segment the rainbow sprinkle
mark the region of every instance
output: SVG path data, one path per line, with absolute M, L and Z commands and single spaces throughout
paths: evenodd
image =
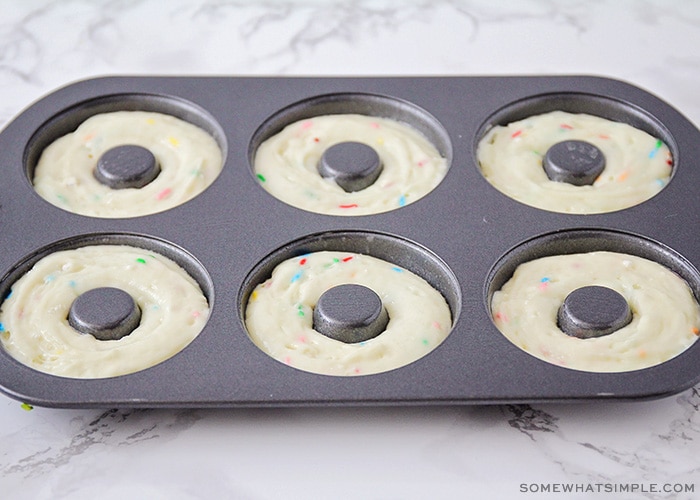
M 650 159 L 655 157 L 660 148 L 663 146 L 663 142 L 661 140 L 657 140 L 657 141 L 654 148 L 649 154 L 649 156 L 648 156 Z
M 166 188 L 157 194 L 156 197 L 157 200 L 162 200 L 168 197 L 172 192 L 173 191 L 169 188 Z

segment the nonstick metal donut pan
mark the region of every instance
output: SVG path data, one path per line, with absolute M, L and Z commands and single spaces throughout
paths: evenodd
M 0 348 L 0 390 L 17 400 L 48 407 L 255 407 L 321 405 L 487 404 L 504 402 L 634 400 L 669 396 L 700 382 L 700 341 L 675 358 L 649 368 L 617 373 L 596 373 L 564 368 L 533 357 L 511 343 L 496 328 L 490 312 L 490 298 L 512 274 L 518 264 L 542 256 L 604 250 L 630 253 L 661 263 L 686 279 L 696 298 L 700 296 L 700 247 L 697 243 L 700 226 L 700 133 L 682 114 L 658 98 L 628 83 L 592 76 L 535 77 L 391 77 L 383 78 L 289 77 L 107 77 L 78 82 L 57 90 L 22 111 L 0 134 L 0 242 L 0 295 L 6 298 L 14 282 L 45 254 L 95 243 L 127 244 L 159 252 L 178 262 L 199 283 L 210 304 L 210 316 L 202 332 L 178 354 L 154 366 L 128 375 L 97 379 L 75 379 L 51 375 L 26 367 Z M 441 292 L 451 308 L 453 326 L 445 341 L 418 361 L 384 373 L 359 376 L 331 376 L 305 372 L 270 358 L 251 341 L 244 324 L 244 309 L 253 288 L 267 278 L 277 263 L 318 249 L 364 253 L 390 261 L 421 276 Z M 43 148 L 95 114 L 121 110 L 142 110 L 170 114 L 201 127 L 215 138 L 225 156 L 222 173 L 204 192 L 184 204 L 159 213 L 129 218 L 99 218 L 71 213 L 43 200 L 33 189 L 32 174 Z M 633 207 L 609 213 L 578 215 L 549 212 L 517 202 L 493 188 L 478 170 L 476 144 L 492 126 L 555 110 L 586 113 L 636 126 L 667 143 L 673 158 L 673 178 L 656 196 Z M 413 203 L 375 215 L 337 216 L 308 212 L 283 203 L 264 190 L 251 164 L 259 144 L 295 120 L 342 112 L 393 118 L 415 127 L 435 145 L 449 166 L 446 176 L 434 190 Z

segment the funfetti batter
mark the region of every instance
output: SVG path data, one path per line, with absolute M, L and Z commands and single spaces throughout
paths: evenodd
M 645 132 L 629 125 L 586 114 L 573 114 L 561 111 L 556 111 L 534 116 L 489 130 L 479 143 L 477 153 L 478 162 L 483 175 L 496 189 L 516 200 L 531 206 L 560 213 L 587 214 L 611 212 L 637 205 L 655 196 L 670 180 L 673 162 L 668 146 Z M 549 179 L 543 168 L 543 157 L 552 145 L 566 140 L 585 141 L 597 147 L 604 155 L 606 162 L 603 172 L 591 185 L 578 186 Z
M 209 305 L 198 284 L 186 271 L 165 256 L 140 248 L 117 245 L 96 245 L 52 253 L 36 263 L 33 268 L 13 284 L 9 295 L 0 306 L 0 340 L 4 349 L 17 360 L 30 367 L 50 374 L 74 378 L 101 378 L 122 375 L 145 369 L 169 358 L 185 348 L 203 329 L 209 314 Z M 69 325 L 68 316 L 73 301 L 84 292 L 101 287 L 115 287 L 129 293 L 141 310 L 140 325 L 128 335 L 118 340 L 99 340 L 89 334 L 80 333 Z
M 293 123 L 262 143 L 255 154 L 254 171 L 262 187 L 278 199 L 292 206 L 316 213 L 345 216 L 375 214 L 400 208 L 425 196 L 439 184 L 447 173 L 447 163 L 432 143 L 412 127 L 391 119 L 355 114 L 340 114 L 319 116 Z M 360 142 L 373 148 L 377 153 L 383 166 L 382 172 L 373 184 L 359 191 L 346 192 L 332 180 L 322 177 L 318 171 L 318 164 L 325 150 L 341 142 Z
M 256 287 L 250 296 L 245 313 L 246 326 L 250 337 L 257 346 L 273 358 L 301 370 L 325 375 L 352 376 L 379 373 L 404 366 L 428 354 L 446 338 L 451 328 L 450 308 L 442 295 L 423 279 L 407 270 L 385 261 L 369 256 L 355 253 L 322 251 L 290 259 L 276 266 L 270 278 Z M 380 297 L 390 318 L 385 331 L 366 342 L 347 343 L 327 337 L 313 329 L 313 309 L 324 291 L 341 284 L 358 284 L 370 288 Z
M 35 169 L 33 181 L 36 192 L 49 202 L 67 211 L 89 216 L 107 218 L 135 217 L 164 211 L 184 203 L 202 192 L 217 178 L 223 167 L 222 152 L 213 137 L 195 125 L 166 114 L 140 111 L 119 111 L 94 115 L 83 122 L 75 131 L 56 140 L 43 151 Z M 161 171 L 154 180 L 141 188 L 114 189 L 96 180 L 94 173 L 99 158 L 109 149 L 124 145 L 134 145 L 146 148 L 154 155 Z
M 611 252 L 551 256 L 520 264 L 510 280 L 492 296 L 491 308 L 495 325 L 512 343 L 529 353 L 548 362 L 572 369 L 594 372 L 622 372 L 641 369 L 662 363 L 678 355 L 696 341 L 700 332 L 700 307 L 686 282 L 662 265 L 636 256 Z M 588 285 L 603 286 L 615 290 L 627 300 L 633 315 L 631 323 L 608 335 L 585 339 L 569 336 L 558 327 L 557 316 L 560 306 L 572 291 Z

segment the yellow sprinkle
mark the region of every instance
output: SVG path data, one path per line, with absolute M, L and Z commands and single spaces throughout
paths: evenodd
M 146 121 L 146 123 L 150 125 L 154 125 L 155 123 L 155 119 L 151 118 L 148 118 Z
M 21 408 L 24 410 L 29 411 L 33 410 L 33 406 L 27 403 L 22 403 Z
M 257 299 L 258 295 L 257 291 L 254 290 L 251 295 L 250 300 L 254 301 L 255 300 Z
M 384 139 L 382 137 L 378 137 L 380 138 L 377 138 L 377 144 L 382 145 L 384 144 Z
M 179 146 L 179 140 L 173 137 L 169 137 L 168 140 L 172 146 L 177 147 Z

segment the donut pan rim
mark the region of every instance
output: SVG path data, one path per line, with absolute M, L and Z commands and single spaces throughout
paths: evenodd
M 514 346 L 495 328 L 488 312 L 485 285 L 494 266 L 515 247 L 534 238 L 566 231 L 603 231 L 631 235 L 673 250 L 694 271 L 700 264 L 700 254 L 692 233 L 700 224 L 700 211 L 689 209 L 700 174 L 694 159 L 700 157 L 700 133 L 681 113 L 657 97 L 629 83 L 596 76 L 428 77 L 277 77 L 176 76 L 114 77 L 83 80 L 60 88 L 26 108 L 0 132 L 0 157 L 4 178 L 0 191 L 3 252 L 0 256 L 0 270 L 5 284 L 12 269 L 34 252 L 66 239 L 128 234 L 165 241 L 193 256 L 210 276 L 216 298 L 206 328 L 188 347 L 165 362 L 134 374 L 105 379 L 70 379 L 41 373 L 24 366 L 0 349 L 0 391 L 23 402 L 52 407 L 259 407 L 282 406 L 479 404 L 546 401 L 642 400 L 673 395 L 700 382 L 700 346 L 698 342 L 676 358 L 648 369 L 617 373 L 593 373 L 564 369 L 534 358 Z M 451 334 L 435 351 L 407 366 L 382 374 L 354 377 L 333 377 L 304 372 L 281 364 L 260 351 L 246 335 L 240 317 L 241 288 L 252 269 L 279 248 L 311 235 L 348 231 L 383 234 L 424 248 L 442 260 L 459 282 L 459 311 Z M 306 212 L 277 201 L 257 184 L 250 165 L 250 146 L 257 129 L 279 111 L 322 95 L 370 94 L 405 101 L 435 118 L 449 135 L 450 167 L 443 182 L 424 198 L 399 209 L 376 215 L 336 217 Z M 70 109 L 90 113 L 89 107 L 115 96 L 134 96 L 182 102 L 220 130 L 225 159 L 223 172 L 205 192 L 181 206 L 164 212 L 127 219 L 99 219 L 65 212 L 40 198 L 30 186 L 26 165 L 27 145 L 41 127 Z M 500 111 L 529 99 L 551 102 L 545 96 L 574 95 L 615 102 L 621 111 L 661 125 L 674 155 L 674 177 L 657 196 L 637 206 L 617 212 L 583 216 L 547 212 L 513 201 L 490 186 L 475 165 L 475 144 Z

